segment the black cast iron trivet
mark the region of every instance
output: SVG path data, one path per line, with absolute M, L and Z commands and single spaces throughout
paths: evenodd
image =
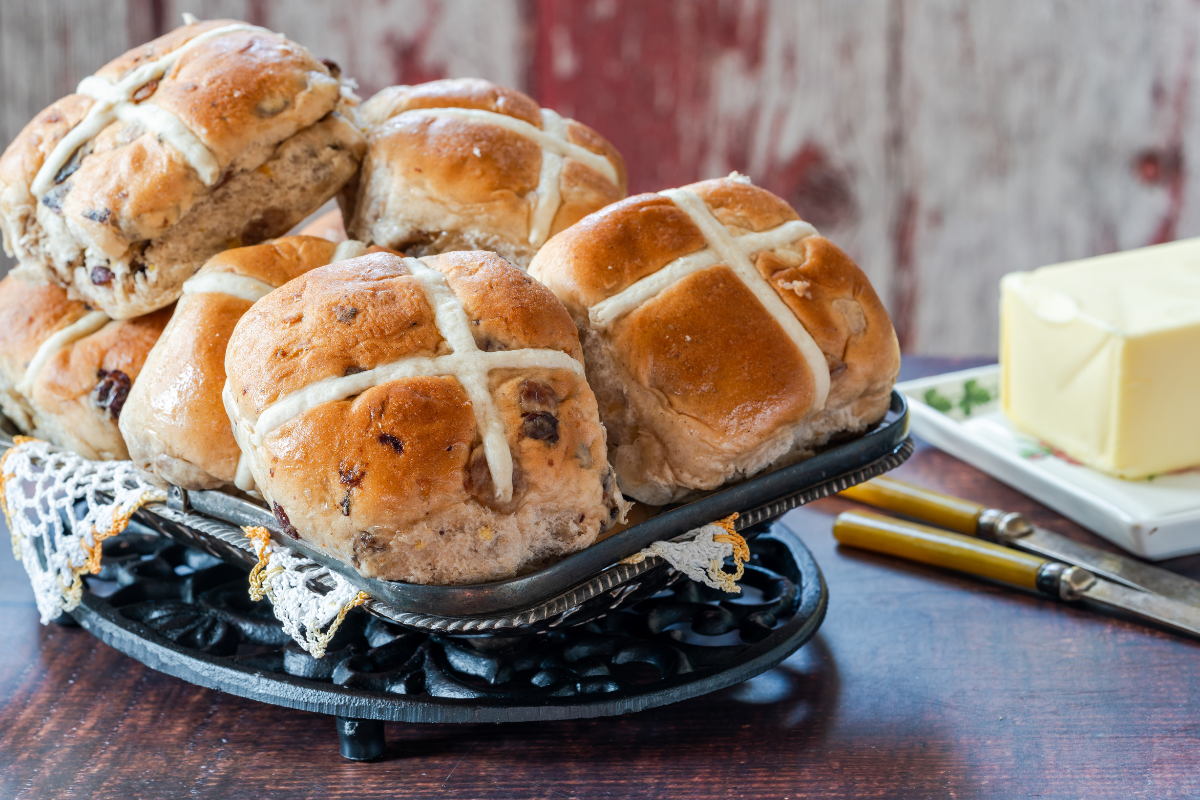
M 139 528 L 104 542 L 102 574 L 86 579 L 89 590 L 72 616 L 99 639 L 155 669 L 202 686 L 277 705 L 335 715 L 342 756 L 362 761 L 382 755 L 385 744 L 382 720 L 433 723 L 534 721 L 616 715 L 676 702 L 738 683 L 774 667 L 812 637 L 824 617 L 828 591 L 813 557 L 795 535 L 778 524 L 756 537 L 740 595 L 725 594 L 677 576 L 657 595 L 585 625 L 535 635 L 503 636 L 452 636 L 412 631 L 356 610 L 349 614 L 323 659 L 312 659 L 284 633 L 267 601 L 250 601 L 245 569 Z

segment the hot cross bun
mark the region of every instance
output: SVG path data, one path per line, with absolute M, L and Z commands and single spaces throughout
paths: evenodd
M 147 357 L 140 379 L 130 392 L 119 424 L 133 461 L 146 477 L 157 483 L 171 483 L 187 489 L 208 489 L 234 485 L 240 453 L 220 396 L 225 382 L 225 352 L 233 327 L 256 300 L 307 271 L 339 259 L 361 255 L 365 250 L 359 242 L 337 243 L 310 236 L 292 236 L 249 247 L 231 249 L 211 258 L 196 275 L 185 283 L 172 320 Z M 244 488 L 253 488 L 247 477 Z
M 362 136 L 346 116 L 354 102 L 335 65 L 317 60 L 306 49 L 269 30 L 239 22 L 221 20 L 188 24 L 119 57 L 79 84 L 78 90 L 42 111 L 14 140 L 0 159 L 0 226 L 7 252 L 16 256 L 25 277 L 54 281 L 70 289 L 71 294 L 118 320 L 140 315 L 175 302 L 185 282 L 209 257 L 226 248 L 253 244 L 285 233 L 332 196 L 355 174 L 366 146 Z
M 596 212 L 550 240 L 535 257 L 529 271 L 562 299 L 580 329 L 591 386 L 595 389 L 622 490 L 632 497 L 657 506 L 806 457 L 836 436 L 863 430 L 885 414 L 899 367 L 899 349 L 890 318 L 864 274 L 845 253 L 819 234 L 783 200 L 738 176 L 630 198 Z
M 380 252 L 314 269 L 262 298 L 241 319 L 230 338 L 226 359 L 225 404 L 250 471 L 284 533 L 324 548 L 368 576 L 419 583 L 458 584 L 504 579 L 588 546 L 620 516 L 625 505 L 607 461 L 605 436 L 583 368 L 579 341 L 570 317 L 553 293 L 492 252 L 464 251 L 413 259 Z
M 619 153 L 593 129 L 543 108 L 523 93 L 477 79 L 450 79 L 412 86 L 388 87 L 363 104 L 357 114 L 370 146 L 352 199 L 343 204 L 354 208 L 346 226 L 350 237 L 396 248 L 417 256 L 456 250 L 490 249 L 524 268 L 545 240 L 589 213 L 626 196 L 625 164 Z
M 132 386 L 136 383 L 148 354 L 171 317 L 170 307 L 136 318 L 117 322 L 68 297 L 64 288 L 49 284 L 30 284 L 10 275 L 0 281 L 0 410 L 25 433 L 58 444 L 93 460 L 118 460 L 130 457 L 117 425 Z

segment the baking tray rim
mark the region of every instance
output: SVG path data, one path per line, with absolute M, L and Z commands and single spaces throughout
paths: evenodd
M 175 510 L 190 511 L 240 527 L 265 527 L 274 541 L 337 573 L 372 597 L 401 612 L 453 617 L 469 617 L 528 608 L 567 592 L 656 541 L 669 540 L 738 511 L 741 517 L 733 524 L 739 531 L 773 517 L 753 513 L 898 452 L 909 436 L 909 404 L 903 395 L 893 390 L 886 417 L 863 435 L 833 446 L 812 457 L 736 484 L 670 509 L 532 573 L 499 581 L 475 584 L 426 585 L 363 577 L 351 566 L 304 541 L 286 536 L 268 508 L 219 490 L 187 491 L 172 487 L 169 504 Z
M 893 389 L 886 417 L 860 436 L 832 446 L 810 458 L 736 484 L 661 513 L 537 571 L 506 580 L 477 584 L 441 585 L 412 584 L 362 577 L 353 567 L 302 541 L 285 536 L 267 508 L 222 491 L 187 491 L 171 486 L 166 507 L 172 511 L 192 513 L 238 527 L 265 526 L 274 540 L 345 578 L 394 613 L 464 621 L 500 613 L 514 615 L 563 596 L 619 567 L 619 562 L 654 542 L 669 539 L 738 511 L 735 529 L 744 530 L 774 518 L 815 498 L 804 498 L 813 488 L 832 485 L 840 477 L 851 477 L 850 485 L 864 478 L 852 479 L 855 473 L 889 459 L 906 459 L 905 443 L 909 441 L 910 421 L 909 403 L 904 395 Z M 11 435 L 0 430 L 0 447 L 12 447 Z M 1 427 L 11 427 L 11 422 L 0 414 Z M 624 580 L 613 577 L 617 586 L 637 575 L 629 575 Z M 155 514 L 153 506 L 142 511 Z M 212 537 L 200 529 L 201 536 Z

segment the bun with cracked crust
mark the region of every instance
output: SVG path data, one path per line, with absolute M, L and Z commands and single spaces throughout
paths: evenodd
M 22 275 L 67 286 L 71 295 L 119 320 L 141 315 L 175 302 L 185 281 L 211 256 L 230 247 L 250 245 L 285 233 L 340 190 L 355 175 L 366 146 L 362 135 L 347 117 L 355 101 L 334 64 L 319 61 L 303 47 L 268 29 L 228 20 L 190 23 L 119 57 L 82 82 L 77 91 L 53 104 L 26 126 L 0 158 L 0 226 L 7 251 L 18 258 Z

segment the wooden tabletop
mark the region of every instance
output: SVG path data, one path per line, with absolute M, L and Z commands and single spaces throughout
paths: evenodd
M 816 638 L 779 667 L 741 686 L 676 705 L 617 718 L 533 724 L 439 726 L 387 724 L 388 750 L 384 762 L 356 764 L 340 758 L 333 721 L 318 715 L 269 706 L 194 686 L 150 670 L 76 629 L 40 626 L 25 574 L 13 559 L 0 555 L 0 798 L 317 798 L 420 797 L 491 798 L 749 798 L 1196 797 L 1200 792 L 1200 643 L 946 572 L 836 546 L 830 533 L 832 516 L 853 504 L 833 498 L 789 514 L 784 520 L 815 553 L 832 593 L 827 618 Z M 896 476 L 998 507 L 1026 512 L 1040 525 L 1097 545 L 1104 542 L 1003 485 L 933 448 L 922 447 Z M 908 359 L 906 378 L 964 366 L 942 359 Z M 1170 568 L 1200 578 L 1200 556 L 1166 562 Z

